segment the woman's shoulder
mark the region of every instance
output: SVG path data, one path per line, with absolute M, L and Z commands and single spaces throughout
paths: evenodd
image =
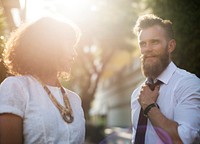
M 29 77 L 27 76 L 9 76 L 3 80 L 1 84 L 2 85 L 13 85 L 21 83 L 21 84 Z
M 79 97 L 79 96 L 76 92 L 66 88 L 64 88 L 68 94 L 74 96 Z
M 9 76 L 3 80 L 1 84 L 2 85 L 12 85 L 18 83 L 19 83 L 19 76 Z
M 79 95 L 75 92 L 66 88 L 65 89 L 66 91 L 69 97 L 69 98 L 74 99 L 78 100 L 76 101 L 81 101 L 81 99 Z

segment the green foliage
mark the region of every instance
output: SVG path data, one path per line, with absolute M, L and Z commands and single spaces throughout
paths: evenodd
M 192 1 L 184 0 L 146 0 L 147 4 L 148 4 L 147 7 L 151 7 L 156 15 L 157 15 L 165 19 L 168 19 L 172 21 L 175 33 L 175 35 L 177 42 L 177 47 L 173 56 L 174 59 L 176 64 L 182 68 L 183 68 L 191 72 L 196 74 L 199 78 L 200 76 L 200 42 L 199 38 L 200 34 L 200 1 L 198 0 L 190 0 Z
M 1 82 L 5 79 L 7 72 L 6 74 L 6 69 L 3 63 L 2 58 L 2 53 L 5 46 L 5 33 L 7 25 L 6 22 L 5 18 L 3 14 L 3 8 L 0 8 L 0 82 Z

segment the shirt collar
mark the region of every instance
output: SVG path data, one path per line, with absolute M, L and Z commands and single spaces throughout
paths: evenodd
M 170 62 L 170 63 L 166 68 L 157 78 L 157 80 L 159 80 L 165 84 L 167 84 L 175 71 L 177 68 L 177 66 L 172 62 Z

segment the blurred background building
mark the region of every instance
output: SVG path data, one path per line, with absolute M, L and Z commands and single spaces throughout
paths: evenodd
M 107 127 L 122 127 L 126 128 L 131 127 L 131 110 L 130 106 L 131 100 L 131 95 L 133 91 L 138 85 L 140 83 L 144 80 L 144 78 L 141 72 L 140 67 L 140 59 L 136 58 L 130 65 L 126 65 L 116 73 L 110 78 L 106 80 L 101 82 L 96 93 L 92 108 L 90 111 L 90 115 L 94 118 L 94 122 L 95 120 L 98 124 L 98 119 L 95 117 L 102 116 L 106 119 L 105 122 Z

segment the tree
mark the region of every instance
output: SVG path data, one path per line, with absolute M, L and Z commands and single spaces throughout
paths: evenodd
M 146 0 L 147 6 L 147 8 L 152 8 L 154 13 L 159 16 L 165 19 L 169 19 L 172 21 L 175 33 L 175 37 L 177 41 L 177 47 L 174 54 L 174 59 L 177 65 L 191 72 L 196 74 L 199 78 L 200 76 L 200 48 L 199 50 L 200 44 L 199 38 L 200 32 L 200 1 L 198 0 L 194 0 L 190 1 L 186 0 L 150 0 Z
M 80 49 L 78 49 L 78 57 L 77 62 L 74 66 L 72 74 L 74 74 L 70 84 L 77 92 L 77 88 L 82 100 L 83 106 L 87 120 L 89 117 L 89 113 L 90 105 L 94 97 L 99 83 L 103 78 L 107 70 L 112 71 L 108 66 L 110 65 L 111 61 L 116 55 L 120 55 L 121 52 L 124 51 L 130 52 L 134 50 L 132 46 L 128 44 L 126 40 L 131 37 L 132 37 L 132 33 L 133 19 L 136 18 L 136 14 L 133 10 L 131 6 L 132 2 L 130 1 L 118 0 L 109 0 L 111 1 L 104 0 L 99 7 L 99 11 L 91 13 L 89 21 L 85 21 L 79 25 L 83 31 L 83 38 L 80 45 Z M 90 27 L 87 26 L 89 22 L 91 24 Z M 123 59 L 120 60 L 123 61 Z
M 91 11 L 91 5 L 88 6 L 83 13 L 85 12 L 84 18 L 86 18 L 82 20 L 78 19 L 73 19 L 78 24 L 82 31 L 82 37 L 81 42 L 79 46 L 78 53 L 78 57 L 72 73 L 73 75 L 72 79 L 68 85 L 77 92 L 78 92 L 82 99 L 83 106 L 87 120 L 89 117 L 88 112 L 89 114 L 90 104 L 93 99 L 99 83 L 103 79 L 106 70 L 112 71 L 108 67 L 109 64 L 114 57 L 122 51 L 127 51 L 129 52 L 133 50 L 132 46 L 125 41 L 132 36 L 132 29 L 134 18 L 136 18 L 136 13 L 132 7 L 132 0 L 102 0 L 101 2 L 97 1 L 90 1 L 90 3 L 93 2 L 93 6 L 97 6 L 95 11 Z

